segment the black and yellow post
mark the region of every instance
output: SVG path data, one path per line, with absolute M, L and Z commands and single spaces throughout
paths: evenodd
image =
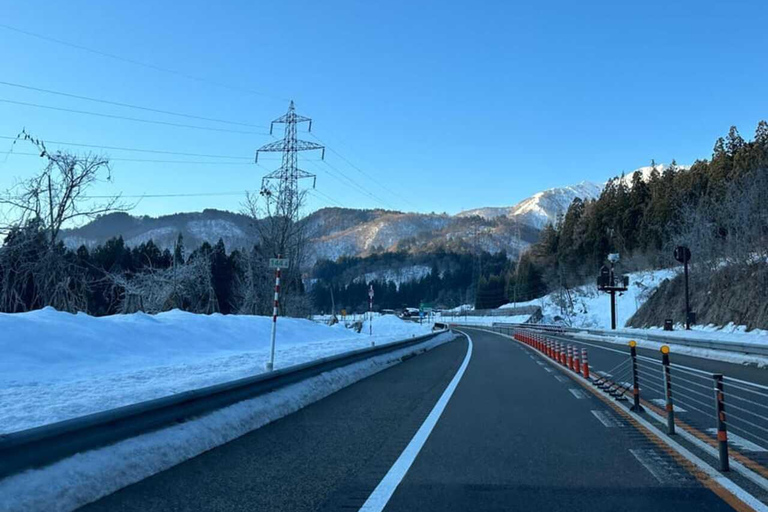
M 667 345 L 663 345 L 660 350 L 662 354 L 662 359 L 664 379 L 665 393 L 666 404 L 665 404 L 667 419 L 667 433 L 671 435 L 676 433 L 675 432 L 674 407 L 672 395 L 670 364 L 669 354 L 670 350 Z
M 632 367 L 633 402 L 633 404 L 630 410 L 638 413 L 644 412 L 643 408 L 640 404 L 640 398 L 639 377 L 637 363 L 637 358 L 636 341 L 632 340 L 629 342 Z
M 719 453 L 720 471 L 729 471 L 728 445 L 727 434 L 725 410 L 724 397 L 723 374 L 714 374 L 713 376 L 715 383 L 715 392 L 717 419 L 717 434 Z

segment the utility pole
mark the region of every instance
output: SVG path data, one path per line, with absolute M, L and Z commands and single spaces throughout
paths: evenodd
M 261 146 L 255 153 L 255 163 L 258 163 L 259 152 L 282 152 L 282 165 L 262 178 L 261 195 L 275 207 L 270 210 L 270 222 L 278 222 L 280 226 L 278 237 L 273 248 L 275 253 L 270 261 L 270 268 L 275 268 L 275 289 L 271 337 L 270 358 L 266 365 L 267 371 L 272 371 L 274 367 L 275 345 L 281 270 L 289 268 L 294 257 L 293 265 L 298 265 L 296 254 L 292 254 L 288 246 L 291 242 L 289 234 L 294 232 L 294 227 L 298 221 L 301 202 L 298 183 L 299 179 L 313 178 L 313 189 L 316 182 L 316 176 L 298 168 L 298 152 L 317 149 L 322 150 L 321 158 L 324 158 L 324 146 L 311 142 L 297 139 L 297 124 L 303 122 L 309 123 L 308 130 L 311 131 L 311 119 L 295 113 L 295 103 L 291 100 L 287 113 L 273 121 L 270 126 L 270 136 L 275 124 L 285 124 L 284 139 Z M 285 253 L 288 257 L 283 259 Z

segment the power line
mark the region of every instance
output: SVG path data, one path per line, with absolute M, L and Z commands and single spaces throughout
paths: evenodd
M 191 153 L 172 151 L 145 149 L 125 147 L 87 144 L 79 143 L 57 141 L 45 140 L 45 144 L 51 144 L 76 147 L 81 147 L 94 149 L 113 150 L 159 154 L 212 158 L 235 159 L 252 161 L 252 156 L 239 156 L 195 153 Z M 0 136 L 0 139 L 11 140 L 16 140 L 18 136 L 14 137 L 8 136 Z
M 322 162 L 327 166 L 332 169 L 354 186 L 358 188 L 361 192 L 365 194 L 369 197 L 375 200 L 386 207 L 393 210 L 397 210 L 397 208 L 370 191 L 340 170 L 336 167 L 332 165 L 325 160 Z
M 285 98 L 282 98 L 271 94 L 265 93 L 234 85 L 215 81 L 148 63 L 133 59 L 120 56 L 62 40 L 21 29 L 0 22 L 0 27 L 28 36 L 51 42 L 91 53 L 123 62 L 186 78 L 195 81 L 229 89 L 244 93 L 250 94 L 281 101 L 289 101 Z
M 218 192 L 196 193 L 181 193 L 159 194 L 123 195 L 119 193 L 119 198 L 135 198 L 139 199 L 150 198 L 168 198 L 191 197 L 203 197 L 226 196 L 243 196 L 248 192 L 244 190 L 245 191 L 233 192 Z M 116 197 L 116 195 L 93 195 L 89 196 L 83 196 L 84 199 L 110 199 Z
M 137 118 L 95 112 L 64 108 L 25 102 L 16 101 L 4 99 L 0 99 L 2 103 L 12 104 L 58 111 L 88 115 L 106 118 L 126 120 L 128 121 L 168 126 L 179 127 L 218 132 L 253 135 L 268 135 L 267 133 L 244 131 L 221 128 L 207 127 L 162 121 Z
M 251 162 L 230 162 L 208 161 L 171 160 L 144 159 L 126 158 L 116 158 L 108 157 L 109 161 L 135 162 L 148 163 L 164 163 L 183 164 L 206 165 L 228 165 L 249 166 L 254 164 Z M 40 153 L 22 152 L 7 151 L 0 153 L 1 154 L 16 156 L 29 156 L 40 157 Z
M 332 197 L 316 189 L 308 189 L 309 193 L 319 199 L 324 198 L 326 203 L 331 205 L 335 205 L 344 208 L 343 204 L 338 201 Z
M 29 90 L 66 97 L 129 108 L 181 117 L 227 124 L 241 126 L 266 129 L 267 127 L 253 124 L 207 117 L 164 110 L 120 102 L 95 98 L 30 86 L 14 83 L 4 81 L 0 81 L 1 85 Z
M 408 200 L 395 192 L 349 160 L 331 146 L 330 147 L 323 141 L 313 133 L 311 135 L 320 142 L 324 144 L 329 150 L 335 154 L 355 170 L 375 183 L 387 192 L 413 207 L 418 209 L 418 206 Z

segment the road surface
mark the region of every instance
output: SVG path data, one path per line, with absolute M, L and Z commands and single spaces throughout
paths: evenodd
M 473 349 L 465 372 L 410 468 L 383 505 L 386 511 L 425 510 L 647 511 L 717 511 L 733 509 L 689 472 L 675 457 L 662 449 L 607 404 L 519 344 L 499 335 L 468 328 Z M 470 343 L 461 338 L 361 381 L 283 419 L 84 507 L 85 511 L 158 511 L 359 510 L 386 476 L 443 395 L 465 360 Z

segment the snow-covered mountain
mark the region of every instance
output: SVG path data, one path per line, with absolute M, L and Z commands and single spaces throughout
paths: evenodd
M 458 216 L 466 217 L 475 215 L 490 219 L 505 216 L 520 223 L 539 229 L 543 228 L 547 223 L 554 223 L 558 215 L 565 213 L 575 198 L 588 199 L 594 199 L 598 197 L 603 189 L 603 185 L 586 181 L 575 185 L 550 189 L 537 193 L 532 196 L 521 201 L 514 206 L 504 207 L 489 207 L 470 210 L 459 213 Z
M 654 167 L 650 166 L 644 166 L 624 175 L 622 179 L 626 186 L 631 188 L 634 174 L 640 171 L 643 181 L 647 182 L 650 178 L 650 176 L 653 171 Z M 655 169 L 662 175 L 670 166 L 666 164 L 656 164 Z M 690 168 L 690 166 L 684 165 L 677 165 L 677 170 L 686 170 Z
M 377 252 L 399 250 L 422 252 L 441 247 L 457 251 L 483 249 L 492 252 L 506 251 L 513 258 L 537 239 L 539 230 L 565 212 L 574 198 L 591 199 L 598 197 L 605 185 L 586 181 L 575 185 L 541 191 L 512 206 L 479 208 L 462 212 L 456 215 L 411 213 L 377 209 L 364 210 L 344 208 L 326 208 L 313 212 L 304 219 L 311 243 L 310 252 L 312 262 L 318 259 L 336 259 L 341 256 L 361 256 Z M 253 221 L 244 215 L 218 210 L 206 210 L 196 213 L 182 213 L 154 218 L 145 216 L 136 217 L 123 213 L 105 215 L 80 228 L 68 230 L 64 233 L 65 244 L 74 248 L 83 245 L 93 247 L 119 235 L 123 237 L 127 245 L 135 246 L 150 239 L 161 248 L 172 248 L 179 234 L 183 235 L 186 248 L 191 251 L 205 241 L 213 243 L 222 238 L 228 250 L 250 247 L 256 241 Z M 651 166 L 638 169 L 646 179 L 651 173 Z M 623 177 L 629 185 L 633 173 L 628 173 Z M 659 164 L 657 168 L 661 173 L 667 167 Z

